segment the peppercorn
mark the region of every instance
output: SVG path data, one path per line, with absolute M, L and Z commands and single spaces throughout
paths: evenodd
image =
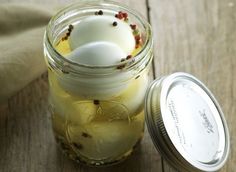
M 70 24 L 69 27 L 70 30 L 74 30 L 72 29 L 74 28 L 72 24 Z
M 112 25 L 114 26 L 114 27 L 118 25 L 118 24 L 115 20 Z
M 103 11 L 101 10 L 99 10 L 98 13 L 98 15 L 103 15 Z
M 99 103 L 99 100 L 94 100 L 94 104 L 97 105 L 99 105 L 100 101 Z
M 83 132 L 82 131 L 82 136 L 86 138 L 91 138 L 92 136 L 87 133 Z
M 125 65 L 121 65 L 116 68 L 118 69 L 122 69 L 126 66 Z
M 125 61 L 125 58 L 123 58 L 122 57 L 121 62 Z
M 73 143 L 73 146 L 77 148 L 78 149 L 82 149 L 83 148 L 82 144 L 78 143 Z

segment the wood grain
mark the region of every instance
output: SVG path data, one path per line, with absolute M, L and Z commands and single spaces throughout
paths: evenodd
M 176 71 L 182 71 L 191 73 L 196 76 L 208 86 L 218 100 L 222 107 L 228 123 L 231 137 L 231 153 L 226 165 L 221 171 L 224 172 L 228 172 L 235 171 L 236 157 L 235 140 L 236 142 L 236 123 L 236 110 L 235 106 L 236 98 L 236 83 L 235 79 L 236 71 L 236 16 L 235 10 L 236 6 L 236 0 L 226 1 L 214 0 L 210 1 L 200 0 L 174 0 L 170 1 L 160 0 L 149 0 L 150 12 L 150 17 L 153 28 L 155 43 L 155 66 L 155 74 L 157 77 L 170 74 Z M 164 161 L 164 171 L 175 171 Z
M 155 42 L 155 56 L 153 68 L 155 71 L 150 73 L 150 77 L 154 76 L 157 77 L 169 74 L 178 71 L 185 71 L 193 74 L 201 80 L 210 88 L 221 105 L 225 114 L 229 127 L 231 138 L 231 154 L 226 164 L 220 172 L 228 172 L 235 171 L 236 157 L 236 150 L 235 146 L 236 138 L 236 105 L 236 83 L 235 79 L 236 71 L 236 15 L 235 11 L 236 5 L 236 0 L 227 0 L 223 1 L 217 0 L 208 1 L 204 0 L 174 0 L 170 1 L 160 0 L 142 0 L 136 1 L 134 0 L 122 1 L 140 12 L 149 19 L 152 24 Z M 103 168 L 91 168 L 79 165 L 71 161 L 61 154 L 55 145 L 51 127 L 50 116 L 47 109 L 47 101 L 48 87 L 47 74 L 44 74 L 13 97 L 5 104 L 0 105 L 0 171 L 7 172 L 42 172 L 46 171 L 55 172 L 108 172 L 112 171 L 117 172 L 155 172 L 174 172 L 176 171 L 163 160 L 155 149 L 146 130 L 144 139 L 140 147 L 134 155 L 124 162 L 116 166 Z M 24 0 L 24 2 L 31 3 L 36 3 L 41 5 L 50 4 L 55 4 L 63 6 L 74 1 L 70 0 L 32 0 Z M 18 3 L 18 0 L 0 0 L 8 4 L 9 2 Z

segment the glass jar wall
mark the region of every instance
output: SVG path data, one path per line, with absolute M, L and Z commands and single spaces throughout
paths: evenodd
M 119 162 L 124 159 L 133 152 L 133 150 L 143 137 L 144 125 L 144 114 L 143 110 L 145 93 L 148 86 L 148 72 L 153 55 L 152 49 L 153 47 L 152 36 L 150 26 L 145 19 L 136 12 L 123 5 L 117 3 L 106 1 L 97 1 L 93 2 L 83 2 L 71 5 L 58 13 L 52 18 L 47 27 L 45 35 L 44 44 L 45 59 L 48 66 L 48 73 L 50 90 L 49 99 L 53 130 L 57 141 L 64 153 L 74 160 L 84 163 L 88 165 L 98 166 L 111 164 Z M 89 16 L 98 15 L 100 11 L 105 16 L 116 16 L 120 13 L 127 15 L 125 21 L 133 30 L 134 36 L 140 36 L 139 45 L 136 40 L 136 45 L 133 51 L 127 58 L 116 64 L 112 65 L 89 65 L 72 61 L 67 56 L 73 51 L 70 46 L 68 37 L 72 35 L 73 28 L 78 25 Z M 92 33 L 87 34 L 92 36 Z

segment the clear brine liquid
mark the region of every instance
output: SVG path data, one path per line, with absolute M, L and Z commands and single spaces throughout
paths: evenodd
M 118 162 L 128 156 L 143 136 L 144 126 L 144 120 L 143 105 L 145 93 L 148 83 L 147 71 L 143 72 L 139 78 L 133 79 L 130 83 L 119 95 L 108 100 L 96 100 L 86 99 L 77 95 L 73 95 L 65 91 L 60 85 L 57 79 L 57 75 L 51 70 L 49 70 L 50 96 L 50 103 L 53 129 L 57 141 L 65 153 L 71 158 L 77 161 L 92 165 L 103 165 Z M 58 42 L 56 49 L 63 55 L 70 52 L 70 48 L 67 40 Z

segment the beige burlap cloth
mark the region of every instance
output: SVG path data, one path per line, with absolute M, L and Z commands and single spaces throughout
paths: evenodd
M 51 9 L 47 9 L 42 7 L 27 5 L 6 4 L 4 5 L 0 5 L 0 103 L 5 101 L 36 78 L 42 74 L 46 70 L 46 66 L 44 61 L 43 48 L 43 38 L 45 27 L 50 19 L 53 13 Z

